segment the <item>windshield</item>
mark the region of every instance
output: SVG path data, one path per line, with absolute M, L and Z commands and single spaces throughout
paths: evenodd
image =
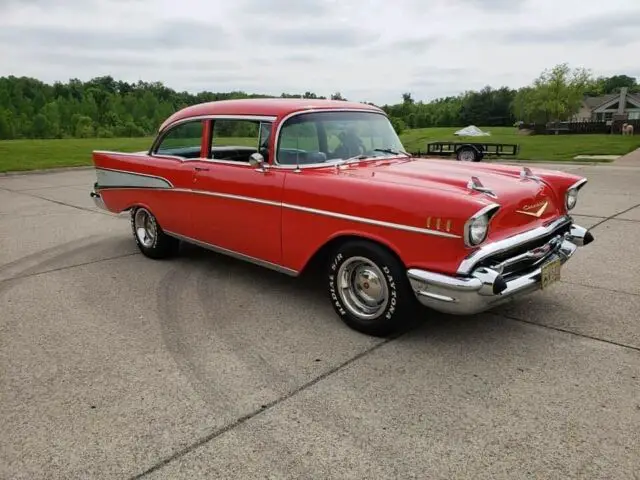
M 378 158 L 404 154 L 404 147 L 386 115 L 373 112 L 335 111 L 298 114 L 285 121 L 281 129 L 277 145 L 277 163 L 285 165 L 322 163 L 358 158 Z

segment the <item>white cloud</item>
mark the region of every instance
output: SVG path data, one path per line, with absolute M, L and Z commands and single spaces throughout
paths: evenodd
M 406 90 L 416 99 L 427 100 L 489 85 L 519 87 L 530 82 L 544 69 L 563 62 L 590 69 L 596 74 L 639 73 L 633 52 L 640 51 L 640 38 L 635 34 L 640 23 L 640 3 L 623 0 L 608 0 L 605 11 L 600 0 L 367 0 L 354 1 L 320 0 L 131 0 L 0 0 L 0 75 L 32 76 L 48 82 L 76 77 L 86 80 L 103 74 L 130 81 L 160 81 L 177 90 L 244 91 L 273 94 L 312 91 L 326 96 L 338 90 L 349 99 L 382 103 L 397 102 Z

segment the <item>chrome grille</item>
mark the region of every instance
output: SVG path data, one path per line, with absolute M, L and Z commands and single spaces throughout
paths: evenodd
M 570 231 L 571 225 L 567 224 L 548 234 L 512 248 L 505 251 L 499 252 L 484 259 L 478 263 L 476 267 L 486 267 L 501 271 L 504 278 L 508 279 L 509 276 L 522 273 L 524 271 L 533 269 L 550 257 L 560 249 L 564 235 Z

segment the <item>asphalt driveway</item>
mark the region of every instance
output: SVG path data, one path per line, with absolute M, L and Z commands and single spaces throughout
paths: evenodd
M 563 272 L 564 280 L 551 290 L 480 316 L 461 318 L 434 315 L 394 340 L 375 339 L 351 331 L 338 320 L 313 279 L 300 281 L 191 246 L 171 261 L 152 261 L 137 253 L 126 219 L 97 210 L 87 194 L 95 178 L 92 169 L 0 177 L 0 479 L 74 478 L 443 478 L 584 478 L 640 479 L 640 169 L 632 166 L 552 166 L 585 174 L 591 180 L 581 196 L 575 218 L 585 226 L 594 226 L 595 243 L 579 251 Z

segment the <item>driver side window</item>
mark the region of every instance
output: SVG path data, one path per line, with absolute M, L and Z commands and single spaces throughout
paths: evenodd
M 201 144 L 203 129 L 203 122 L 200 120 L 182 123 L 170 129 L 168 133 L 164 136 L 155 152 L 156 155 L 166 155 L 175 156 L 183 158 L 199 158 L 201 151 Z

